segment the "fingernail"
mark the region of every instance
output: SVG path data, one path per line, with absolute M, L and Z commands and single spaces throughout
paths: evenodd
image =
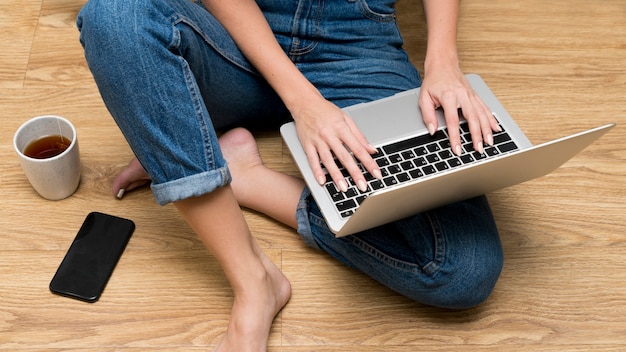
M 323 176 L 319 176 L 318 178 L 318 182 L 320 185 L 324 185 L 326 182 L 326 178 Z
M 494 143 L 493 136 L 492 134 L 488 134 L 487 137 L 487 144 L 491 146 L 493 146 Z
M 457 156 L 461 156 L 462 154 L 462 149 L 461 145 L 456 145 L 455 150 L 455 152 Z
M 372 175 L 377 179 L 381 180 L 382 178 L 382 174 L 380 170 L 379 169 L 375 169 L 372 171 Z
M 357 183 L 358 187 L 360 191 L 364 192 L 366 191 L 368 186 L 365 180 L 359 180 Z
M 430 135 L 432 135 L 436 132 L 435 129 L 434 125 L 431 122 L 427 127 Z
M 125 190 L 126 189 L 122 188 L 120 189 L 119 189 L 116 195 L 116 198 L 121 199 L 123 196 L 125 192 Z
M 348 188 L 347 182 L 346 181 L 342 179 L 343 180 L 340 180 L 338 185 L 341 191 L 343 192 L 347 192 Z
M 483 143 L 481 142 L 479 142 L 477 148 L 477 150 L 476 150 L 479 154 L 483 154 L 484 152 Z

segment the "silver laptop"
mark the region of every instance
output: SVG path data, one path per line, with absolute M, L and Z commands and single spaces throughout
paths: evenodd
M 419 88 L 406 91 L 384 99 L 348 107 L 343 110 L 352 117 L 369 142 L 379 150 L 373 157 L 383 172 L 383 180 L 376 179 L 363 169 L 369 186 L 366 192 L 359 191 L 345 171 L 344 175 L 350 186 L 347 192 L 340 192 L 328 176 L 326 185 L 319 185 L 314 176 L 300 142 L 293 121 L 281 126 L 281 133 L 331 231 L 338 237 L 352 234 L 450 203 L 467 199 L 529 180 L 548 174 L 574 156 L 613 127 L 613 123 L 538 145 L 533 146 L 481 78 L 477 75 L 466 76 L 474 89 L 493 112 L 504 131 L 494 134 L 494 146 L 485 146 L 484 153 L 480 154 L 474 151 L 465 120 L 461 125 L 463 153 L 460 157 L 453 154 L 450 149 L 443 113 L 438 111 L 440 129 L 432 136 L 428 133 L 418 106 Z

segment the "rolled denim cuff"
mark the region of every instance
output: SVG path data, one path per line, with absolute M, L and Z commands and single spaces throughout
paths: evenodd
M 158 204 L 164 205 L 168 203 L 199 196 L 212 192 L 218 188 L 230 183 L 231 177 L 228 167 L 224 167 L 204 172 L 160 184 L 152 184 L 151 189 Z
M 313 248 L 321 250 L 314 239 L 309 218 L 309 203 L 311 199 L 311 194 L 308 188 L 309 187 L 305 187 L 301 195 L 300 200 L 297 207 L 296 213 L 297 225 L 298 225 L 297 232 L 303 239 L 306 244 Z

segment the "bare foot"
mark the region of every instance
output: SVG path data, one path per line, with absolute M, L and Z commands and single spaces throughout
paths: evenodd
M 126 168 L 123 169 L 114 180 L 112 184 L 112 194 L 118 198 L 122 198 L 125 192 L 141 187 L 149 183 L 151 179 L 139 162 L 135 157 L 129 163 Z
M 218 352 L 227 351 L 246 351 L 255 352 L 266 351 L 271 327 L 275 317 L 289 301 L 291 294 L 291 287 L 289 281 L 284 275 L 267 257 L 257 245 L 258 251 L 265 270 L 265 275 L 260 278 L 260 282 L 253 284 L 249 281 L 248 288 L 255 288 L 251 290 L 241 289 L 235 296 L 228 327 L 226 334 L 214 351 Z

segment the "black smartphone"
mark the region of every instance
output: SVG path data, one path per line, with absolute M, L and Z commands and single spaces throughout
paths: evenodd
M 134 223 L 130 220 L 98 212 L 91 212 L 87 216 L 50 283 L 49 288 L 54 293 L 93 303 L 97 301 L 100 297 L 135 228 Z

